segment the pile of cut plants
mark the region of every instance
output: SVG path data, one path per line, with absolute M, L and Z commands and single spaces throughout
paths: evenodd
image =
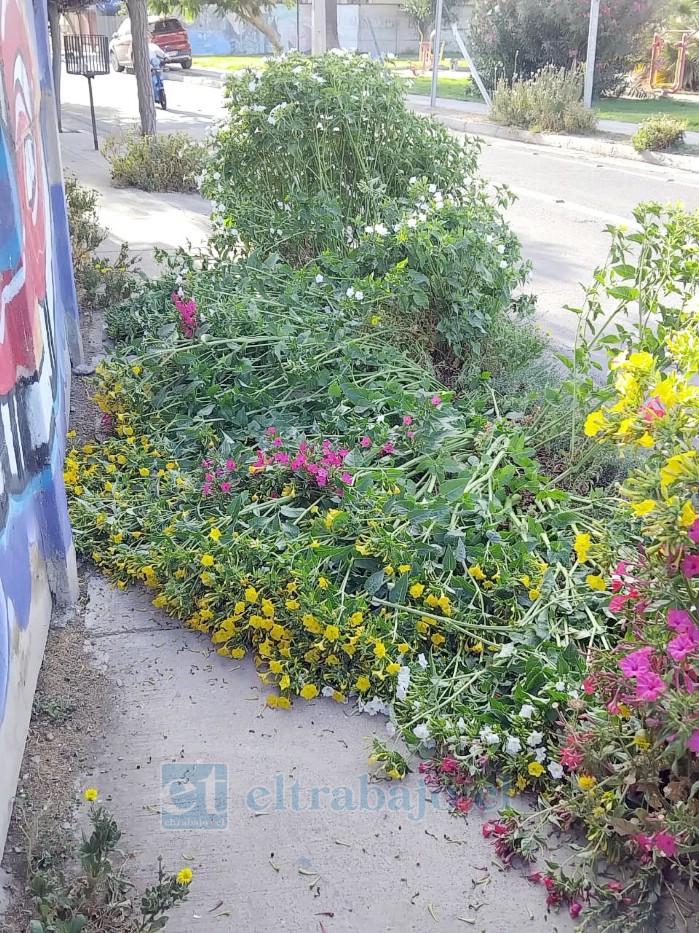
M 676 876 L 692 882 L 697 845 L 696 730 L 694 608 L 694 469 L 687 406 L 693 401 L 697 220 L 689 215 L 648 207 L 636 235 L 615 231 L 610 259 L 588 294 L 568 379 L 556 386 L 522 385 L 539 366 L 543 343 L 531 329 L 532 300 L 520 295 L 529 272 L 503 216 L 510 195 L 487 186 L 476 174 L 478 147 L 407 111 L 398 85 L 377 62 L 333 53 L 318 59 L 292 55 L 231 77 L 226 93 L 230 117 L 208 139 L 203 191 L 214 200 L 212 242 L 204 253 L 165 256 L 162 276 L 107 316 L 115 350 L 98 372 L 94 396 L 104 412 L 102 438 L 68 453 L 65 472 L 77 547 L 121 588 L 140 583 L 152 589 L 154 604 L 209 637 L 224 659 L 252 656 L 273 708 L 322 698 L 386 716 L 386 739 L 371 751 L 379 776 L 398 781 L 416 766 L 465 814 L 492 785 L 510 787 L 512 808 L 486 826 L 503 864 L 520 864 L 546 888 L 550 904 L 617 929 L 640 929 Z M 551 826 L 571 832 L 578 844 L 573 865 L 539 873 L 531 865 L 543 829 Z M 613 468 L 626 479 L 621 493 L 600 481 L 597 434 L 633 448 L 634 457 Z M 590 374 L 600 345 L 615 359 L 608 384 L 601 388 Z M 681 612 L 681 663 L 662 613 Z M 644 678 L 622 680 L 627 656 L 646 659 Z M 640 319 L 610 339 L 605 320 L 611 302 L 616 320 Z M 538 804 L 520 814 L 514 796 L 531 791 Z M 571 478 L 583 473 L 593 491 L 581 496 Z M 665 462 L 682 464 L 670 482 L 660 479 Z

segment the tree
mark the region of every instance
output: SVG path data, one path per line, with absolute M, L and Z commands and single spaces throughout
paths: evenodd
M 162 0 L 151 0 L 150 4 L 152 11 L 162 14 L 180 11 L 192 19 L 206 8 L 213 5 L 222 15 L 233 14 L 239 17 L 260 31 L 268 40 L 276 52 L 280 52 L 284 49 L 281 37 L 271 24 L 264 18 L 263 13 L 268 5 L 264 0 L 217 0 L 213 4 L 208 0 Z
M 61 66 L 62 40 L 60 25 L 60 16 L 72 12 L 79 12 L 90 4 L 93 0 L 48 0 L 47 7 L 49 29 L 51 40 L 52 69 L 54 88 L 54 96 L 57 114 L 58 130 L 62 133 L 61 92 L 61 80 L 62 70 Z
M 156 121 L 154 95 L 151 74 L 150 58 L 148 49 L 149 43 L 148 18 L 147 0 L 126 0 L 131 26 L 132 50 L 132 57 L 137 86 L 141 131 L 144 136 L 154 136 L 156 132 Z
M 417 28 L 421 44 L 425 41 L 425 35 L 434 18 L 434 4 L 429 0 L 404 0 L 402 7 L 403 11 L 407 14 L 412 24 Z

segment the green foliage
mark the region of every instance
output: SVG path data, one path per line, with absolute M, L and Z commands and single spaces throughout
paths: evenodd
M 185 133 L 161 134 L 146 138 L 136 131 L 127 131 L 118 137 L 110 136 L 105 140 L 103 151 L 110 164 L 112 183 L 117 187 L 133 187 L 148 191 L 179 192 L 193 192 L 197 190 L 197 178 L 201 171 L 202 159 L 202 147 Z
M 517 77 L 510 84 L 504 79 L 499 80 L 493 94 L 491 116 L 497 123 L 551 133 L 588 133 L 593 131 L 597 120 L 596 113 L 584 107 L 582 100 L 584 72 L 581 67 L 563 68 L 545 66 L 529 78 Z
M 161 857 L 158 861 L 158 883 L 145 891 L 138 910 L 127 895 L 128 888 L 133 887 L 113 865 L 112 858 L 122 834 L 111 814 L 102 807 L 92 805 L 89 814 L 92 829 L 89 836 L 83 833 L 82 841 L 76 851 L 81 870 L 78 875 L 69 879 L 57 870 L 40 870 L 32 874 L 28 886 L 34 905 L 35 918 L 30 921 L 28 933 L 80 933 L 84 929 L 126 929 L 124 922 L 136 933 L 154 933 L 166 925 L 169 918 L 166 911 L 184 901 L 188 895 L 191 872 L 186 868 L 178 876 L 164 873 Z M 179 880 L 186 872 L 187 880 Z M 89 917 L 91 926 L 87 927 Z
M 215 204 L 216 243 L 221 251 L 243 247 L 277 252 L 294 263 L 302 263 L 328 249 L 343 253 L 352 247 L 357 225 L 382 222 L 386 202 L 407 196 L 412 179 L 427 179 L 438 187 L 445 197 L 456 191 L 475 171 L 478 148 L 474 142 L 460 143 L 443 125 L 406 110 L 402 85 L 378 63 L 355 55 L 330 53 L 313 59 L 295 54 L 269 62 L 263 70 L 238 72 L 228 80 L 225 101 L 230 115 L 210 140 L 203 191 Z
M 116 259 L 112 260 L 97 255 L 97 250 L 107 237 L 107 232 L 100 224 L 97 210 L 98 192 L 79 185 L 75 176 L 67 175 L 64 183 L 74 276 L 79 309 L 86 312 L 108 308 L 130 297 L 136 289 L 135 271 L 139 261 L 129 257 L 127 244 L 122 244 Z
M 552 3 L 547 0 L 502 0 L 495 4 L 488 0 L 475 0 L 470 26 L 477 61 L 493 87 L 500 76 L 509 82 L 518 76 L 529 77 L 546 65 L 567 68 L 586 59 L 590 4 L 579 0 L 562 0 Z M 614 4 L 603 4 L 600 10 L 596 62 L 595 89 L 597 94 L 619 93 L 625 84 L 625 76 L 635 64 L 636 53 L 652 36 L 652 22 L 661 0 L 617 0 Z
M 648 151 L 659 151 L 673 148 L 682 144 L 687 126 L 686 122 L 665 114 L 660 114 L 648 118 L 642 122 L 631 140 L 634 149 L 639 152 Z

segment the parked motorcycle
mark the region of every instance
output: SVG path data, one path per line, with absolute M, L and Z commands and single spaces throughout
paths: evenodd
M 151 72 L 155 102 L 160 104 L 163 110 L 167 110 L 167 103 L 166 96 L 162 74 L 162 68 L 151 65 Z

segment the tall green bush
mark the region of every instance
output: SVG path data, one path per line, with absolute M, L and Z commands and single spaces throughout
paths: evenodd
M 474 0 L 470 29 L 476 59 L 494 88 L 499 76 L 509 82 L 517 75 L 528 77 L 549 64 L 564 68 L 586 60 L 590 4 L 584 0 L 506 0 Z M 615 0 L 601 5 L 596 60 L 595 86 L 597 93 L 617 93 L 624 87 L 624 76 L 636 63 L 636 55 L 652 32 L 652 21 L 661 4 L 660 0 Z
M 498 81 L 493 97 L 491 115 L 496 122 L 506 125 L 553 133 L 584 133 L 593 131 L 597 118 L 595 112 L 584 107 L 582 99 L 583 93 L 583 70 L 579 65 L 569 69 L 546 66 L 530 78 L 516 78 L 511 84 L 503 79 Z

